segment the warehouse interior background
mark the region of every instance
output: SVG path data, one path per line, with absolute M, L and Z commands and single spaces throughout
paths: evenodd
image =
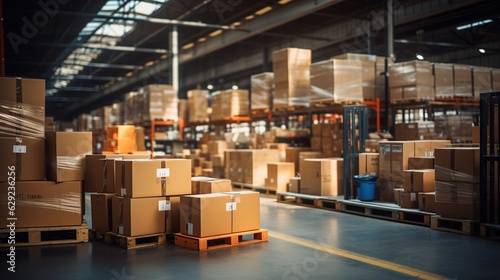
M 172 30 L 178 31 L 179 98 L 185 98 L 187 90 L 197 88 L 216 90 L 228 89 L 234 86 L 249 90 L 251 75 L 272 70 L 272 51 L 288 47 L 308 48 L 313 51 L 312 62 L 321 61 L 346 52 L 372 54 L 384 56 L 388 54 L 385 24 L 387 1 L 354 0 L 350 1 L 332 0 L 303 1 L 273 0 L 252 1 L 220 0 L 154 0 L 38 1 L 21 0 L 17 1 L 3 1 L 5 75 L 41 78 L 46 80 L 46 114 L 60 121 L 70 121 L 79 115 L 123 99 L 124 94 L 147 84 L 160 83 L 171 83 Z M 443 0 L 412 0 L 408 1 L 393 1 L 393 55 L 396 62 L 421 59 L 433 62 L 456 63 L 492 67 L 500 65 L 500 28 L 498 15 L 499 1 Z

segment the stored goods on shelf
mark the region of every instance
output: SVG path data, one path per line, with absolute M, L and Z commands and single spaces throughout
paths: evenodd
M 268 110 L 272 109 L 272 102 L 274 90 L 273 91 L 274 83 L 274 72 L 266 72 L 258 74 L 251 76 L 251 110 Z
M 309 106 L 310 84 L 310 75 L 311 53 L 310 49 L 288 48 L 273 52 L 274 91 L 273 108 L 286 108 L 290 106 L 301 106 L 305 107 Z

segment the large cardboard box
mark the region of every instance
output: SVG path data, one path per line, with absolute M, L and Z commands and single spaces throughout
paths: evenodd
M 112 230 L 112 203 L 111 201 L 114 194 L 108 193 L 95 193 L 90 196 L 91 201 L 91 205 L 92 229 L 102 232 L 108 232 Z
M 451 148 L 437 148 L 435 156 L 435 167 L 436 173 L 435 175 L 436 181 L 459 182 L 464 182 L 475 183 L 479 182 L 480 174 L 480 153 L 479 148 L 470 147 L 453 147 Z
M 435 212 L 438 215 L 449 218 L 461 219 L 478 220 L 479 218 L 479 184 L 475 183 L 449 182 L 436 181 L 436 189 Z
M 434 157 L 409 157 L 408 165 L 408 169 L 416 170 L 427 169 L 434 169 Z
M 128 139 L 133 140 L 131 139 L 136 139 L 136 133 L 135 126 L 133 125 L 117 125 L 115 126 L 110 126 L 106 128 L 106 138 L 110 140 L 117 140 Z
M 379 177 L 382 179 L 386 179 L 390 180 L 391 178 L 391 145 L 389 141 L 384 141 L 386 142 L 380 142 L 379 145 Z
M 414 141 L 392 141 L 391 144 L 391 179 L 394 181 L 403 181 L 403 174 L 404 170 L 408 169 L 408 158 L 414 155 Z
M 270 188 L 274 189 L 278 192 L 287 192 L 287 187 L 289 183 L 291 178 L 295 176 L 295 170 L 294 163 L 284 162 L 280 162 L 278 163 L 267 163 L 267 173 L 268 177 L 266 178 L 265 185 Z
M 343 159 L 339 158 L 317 159 L 308 158 L 301 161 L 301 185 L 300 192 L 304 194 L 323 196 L 335 196 L 343 194 Z
M 288 48 L 273 52 L 274 91 L 273 107 L 276 108 L 292 106 L 309 106 L 310 82 L 310 75 L 311 53 L 310 49 Z
M 296 173 L 299 172 L 300 153 L 302 152 L 309 151 L 312 149 L 308 147 L 287 147 L 286 150 L 286 162 L 293 162 L 295 166 L 295 171 Z
M 359 162 L 358 165 L 359 168 L 358 173 L 361 174 L 366 174 L 374 176 L 378 176 L 379 164 L 379 153 L 360 153 L 358 157 Z
M 32 181 L 44 180 L 45 176 L 45 143 L 44 139 L 28 138 L 0 137 L 0 154 L 2 155 L 0 159 L 0 168 L 5 171 L 0 173 L 0 182 L 7 182 L 11 176 L 17 181 Z
M 453 64 L 435 63 L 433 65 L 434 82 L 435 92 L 436 98 L 454 98 L 454 89 L 453 68 Z
M 92 154 L 92 132 L 55 132 L 53 133 L 46 133 L 46 145 L 47 161 L 46 165 L 47 173 L 47 179 L 59 182 L 68 181 L 80 181 L 84 180 L 85 160 L 86 155 Z
M 419 210 L 434 213 L 435 211 L 435 192 L 430 192 L 428 193 L 418 193 L 418 204 Z
M 300 193 L 300 177 L 294 177 L 290 178 L 289 189 L 288 187 L 288 192 L 296 193 Z
M 171 207 L 170 200 L 166 197 L 131 198 L 112 196 L 112 231 L 115 233 L 127 236 L 139 236 L 151 234 L 166 233 L 166 223 Z
M 303 152 L 300 152 L 299 154 L 299 158 L 298 162 L 299 166 L 299 173 L 303 172 L 302 171 L 302 164 L 303 160 L 311 158 L 325 158 L 324 154 L 322 152 L 312 151 L 307 151 Z
M 14 77 L 0 77 L 0 90 L 1 94 L 0 107 L 0 123 L 3 123 L 0 127 L 0 137 L 16 137 L 43 138 L 45 125 L 45 80 L 41 79 Z
M 243 183 L 244 179 L 243 168 L 241 163 L 242 161 L 242 154 L 240 151 L 236 150 L 228 150 L 224 152 L 225 164 L 227 176 L 225 177 L 235 182 Z
M 203 237 L 227 234 L 231 233 L 232 229 L 232 211 L 234 204 L 231 200 L 231 196 L 227 194 L 217 193 L 211 194 L 188 195 L 180 197 L 180 233 L 187 235 L 193 235 L 199 237 Z
M 399 205 L 403 208 L 418 208 L 418 203 L 417 194 L 416 192 L 412 192 L 402 191 L 403 192 L 399 192 L 400 196 Z
M 403 187 L 405 192 L 435 192 L 435 171 L 432 169 L 428 169 L 426 170 L 405 170 L 404 182 Z
M 191 193 L 191 161 L 187 159 L 163 159 L 139 160 L 115 160 L 115 166 L 116 182 L 115 189 L 116 195 L 132 198 L 163 196 L 171 196 L 182 195 Z
M 280 162 L 280 154 L 278 150 L 241 150 L 241 167 L 243 171 L 243 182 L 249 184 L 259 186 L 265 186 L 265 179 L 267 176 L 267 163 L 272 162 Z
M 206 177 L 191 177 L 191 194 L 202 194 L 215 193 L 228 192 L 232 191 L 231 180 L 225 179 L 221 179 Z
M 117 139 L 119 140 L 114 139 L 108 140 L 110 139 L 107 139 L 103 141 L 103 149 L 101 149 L 105 152 L 110 152 L 114 153 L 123 154 L 132 153 L 138 151 L 137 140 L 135 139 Z
M 115 165 L 114 160 L 131 159 L 150 159 L 150 154 L 94 154 L 92 155 L 86 155 L 85 160 L 84 192 L 111 193 L 115 193 Z
M 51 181 L 17 181 L 15 187 L 15 206 L 16 228 L 40 227 L 63 226 L 76 226 L 82 225 L 82 190 L 81 181 L 77 181 L 58 183 Z M 0 207 L 5 210 L 0 212 L 0 218 L 5 222 L 9 216 L 7 211 L 9 186 L 6 181 L 0 184 Z M 6 228 L 7 223 L 1 223 L 0 228 Z
M 260 229 L 260 193 L 252 191 L 243 191 L 239 192 L 228 192 L 224 194 L 229 195 L 233 204 L 231 214 L 232 212 L 231 223 L 231 231 L 232 233 L 256 230 Z

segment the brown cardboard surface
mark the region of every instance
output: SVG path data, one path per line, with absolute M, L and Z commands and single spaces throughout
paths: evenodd
M 379 177 L 383 179 L 387 179 L 390 180 L 391 178 L 391 145 L 389 141 L 379 142 Z
M 322 151 L 322 137 L 311 137 L 311 149 L 314 151 Z M 331 146 L 331 143 L 330 144 Z
M 44 138 L 45 118 L 45 80 L 41 79 L 14 77 L 0 77 L 0 91 L 2 95 L 0 102 L 0 121 L 2 125 L 0 128 L 0 137 L 17 137 Z
M 85 162 L 84 191 L 87 192 L 110 193 L 115 193 L 114 184 L 115 186 L 115 169 L 113 160 L 128 159 L 150 159 L 150 154 L 139 154 L 135 155 L 131 154 L 94 154 L 92 155 L 86 155 Z
M 327 153 L 333 151 L 333 140 L 330 135 L 329 137 L 322 137 L 321 142 L 321 150 L 322 152 Z
M 435 192 L 430 192 L 428 193 L 418 193 L 418 204 L 419 210 L 434 213 L 435 211 Z
M 130 198 L 112 196 L 112 230 L 114 233 L 121 234 L 128 236 L 138 236 L 152 234 L 162 233 L 166 232 L 166 222 L 169 211 L 167 207 L 170 207 L 170 203 L 167 197 Z
M 449 218 L 479 220 L 479 184 L 454 182 L 446 182 L 436 181 L 436 198 L 435 209 L 436 214 Z
M 267 176 L 266 186 L 272 188 L 276 189 L 277 192 L 287 192 L 287 187 L 290 181 L 290 178 L 294 177 L 295 172 L 295 168 L 294 163 L 284 162 L 282 163 L 267 163 L 267 172 L 268 178 Z
M 231 196 L 226 194 L 218 193 L 213 194 L 187 195 L 180 198 L 180 229 L 182 234 L 193 235 L 199 237 L 203 237 L 226 234 L 231 233 L 232 227 L 232 211 L 228 211 L 227 207 L 231 205 Z
M 312 136 L 315 137 L 321 137 L 322 135 L 322 125 L 318 123 L 312 125 L 312 130 L 311 128 Z
M 45 143 L 44 139 L 26 138 L 0 137 L 0 154 L 2 155 L 0 159 L 0 167 L 5 171 L 0 173 L 0 182 L 7 182 L 9 178 L 15 175 L 15 181 L 32 181 L 43 180 L 45 177 Z M 13 173 L 9 175 L 8 172 L 11 165 L 15 169 Z
M 270 149 L 272 150 L 242 150 L 238 153 L 241 153 L 241 161 L 240 166 L 242 170 L 243 176 L 243 182 L 254 185 L 261 186 L 265 185 L 265 179 L 267 176 L 267 162 L 280 162 L 280 152 L 277 150 Z
M 300 177 L 294 177 L 290 178 L 289 189 L 288 187 L 288 192 L 296 193 L 300 193 Z
M 115 187 L 115 194 L 133 198 L 161 196 L 173 196 L 187 194 L 191 194 L 191 160 L 185 159 L 164 159 L 160 160 L 156 159 L 146 160 L 115 160 L 115 172 L 116 176 Z
M 393 185 L 391 180 L 389 179 L 379 178 L 378 183 L 378 189 L 379 197 L 380 201 L 387 202 L 395 202 L 395 197 Z
M 408 164 L 408 169 L 418 170 L 423 169 L 434 169 L 434 157 L 409 157 Z
M 260 229 L 260 193 L 252 191 L 243 191 L 239 192 L 230 192 L 224 193 L 230 195 L 231 199 L 231 202 L 235 203 L 235 207 L 232 212 L 232 233 L 247 231 L 256 230 Z
M 432 169 L 428 169 L 426 170 L 404 170 L 404 175 L 405 173 L 403 186 L 405 192 L 435 192 L 435 171 Z
M 303 152 L 300 152 L 299 155 L 299 162 L 298 160 L 299 168 L 299 173 L 301 173 L 302 168 L 302 164 L 303 160 L 313 158 L 324 158 L 324 154 L 322 152 L 312 151 L 307 151 Z
M 37 227 L 64 226 L 74 226 L 82 224 L 82 190 L 81 181 L 77 181 L 58 183 L 51 181 L 17 181 L 15 187 L 15 195 L 16 197 L 15 206 L 16 228 Z M 8 191 L 8 183 L 4 182 L 0 184 L 0 206 L 5 211 L 0 211 L 0 217 L 3 221 L 7 221 Z M 0 228 L 6 228 L 7 223 L 1 223 Z
M 433 66 L 435 93 L 437 98 L 450 98 L 454 97 L 454 91 L 453 68 L 453 64 L 434 63 Z
M 107 232 L 112 230 L 112 214 L 111 200 L 114 195 L 115 194 L 105 193 L 90 194 L 91 206 L 92 228 L 98 231 Z
M 54 133 L 46 133 L 46 157 L 47 161 L 46 165 L 47 173 L 47 179 L 59 182 L 68 181 L 80 181 L 84 179 L 85 161 L 85 156 L 92 153 L 92 132 L 56 132 Z
M 394 181 L 403 181 L 403 171 L 408 169 L 408 158 L 414 155 L 414 141 L 391 141 L 391 179 Z
M 309 151 L 312 149 L 308 147 L 287 147 L 286 150 L 286 162 L 293 162 L 295 165 L 295 172 L 299 172 L 300 153 L 302 152 Z
M 309 158 L 301 161 L 301 185 L 300 192 L 304 194 L 323 196 L 335 196 L 343 194 L 343 159 L 339 158 L 333 159 L 334 158 L 322 159 Z
M 379 153 L 360 153 L 358 158 L 359 162 L 358 166 L 359 168 L 359 174 L 366 174 L 376 176 L 378 176 L 379 164 Z
M 394 196 L 395 201 L 394 201 L 397 205 L 401 205 L 401 195 L 402 197 L 401 193 L 405 191 L 404 190 L 399 188 L 393 190 Z
M 208 153 L 211 154 L 223 154 L 225 150 L 226 150 L 228 149 L 228 145 L 226 141 L 217 140 L 215 141 L 209 141 L 208 144 Z
M 454 76 L 454 88 L 456 97 L 473 97 L 473 92 L 472 73 L 471 66 L 467 65 L 462 65 L 454 64 L 453 72 Z
M 479 148 L 457 147 L 451 148 L 437 148 L 435 157 L 436 181 L 460 182 L 479 182 L 480 171 L 479 156 Z
M 225 179 L 221 179 L 206 177 L 191 177 L 191 194 L 204 194 L 213 193 L 228 192 L 232 191 L 231 180 Z
M 110 126 L 106 128 L 106 138 L 110 140 L 114 139 L 115 140 L 123 140 L 127 139 L 132 140 L 136 139 L 136 133 L 135 126 L 133 125 L 118 125 L 114 126 Z
M 413 192 L 409 192 L 403 191 L 399 193 L 400 195 L 400 203 L 399 205 L 403 208 L 418 208 L 418 204 L 417 193 Z

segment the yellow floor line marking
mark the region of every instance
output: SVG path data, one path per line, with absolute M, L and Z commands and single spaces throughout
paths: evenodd
M 269 236 L 286 241 L 307 247 L 325 252 L 342 257 L 354 260 L 372 265 L 404 274 L 422 279 L 427 279 L 431 280 L 436 279 L 452 279 L 447 277 L 402 265 L 372 257 L 359 254 L 349 251 L 344 250 L 337 248 L 330 247 L 313 242 L 300 239 L 294 237 L 273 232 L 269 232 Z

